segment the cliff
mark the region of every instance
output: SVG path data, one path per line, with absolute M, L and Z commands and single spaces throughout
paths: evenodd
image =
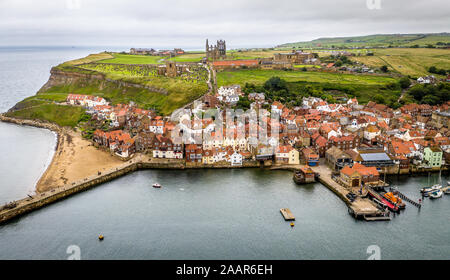
M 57 67 L 53 67 L 50 72 L 50 78 L 41 88 L 37 93 L 43 93 L 48 91 L 55 87 L 78 87 L 82 88 L 95 86 L 100 92 L 109 87 L 116 87 L 121 89 L 124 94 L 129 89 L 141 89 L 156 93 L 167 95 L 169 93 L 166 89 L 125 81 L 107 78 L 104 74 L 94 71 L 85 70 L 81 71 L 69 71 L 60 69 Z

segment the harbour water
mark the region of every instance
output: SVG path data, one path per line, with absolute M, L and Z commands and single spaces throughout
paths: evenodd
M 450 223 L 448 217 L 450 210 L 450 195 L 437 200 L 426 199 L 420 210 L 408 204 L 406 210 L 396 216 L 389 222 L 371 222 L 357 221 L 347 214 L 347 208 L 341 200 L 321 184 L 298 186 L 292 182 L 292 172 L 255 169 L 239 170 L 148 170 L 140 171 L 102 185 L 19 218 L 0 226 L 0 259 L 67 259 L 67 248 L 72 245 L 79 246 L 82 259 L 366 259 L 368 246 L 379 246 L 382 259 L 450 259 Z M 53 133 L 45 130 L 0 123 L 0 203 L 26 196 L 42 172 L 52 153 L 55 141 Z M 1 111 L 5 111 L 26 96 L 33 95 L 48 78 L 50 67 L 66 60 L 83 56 L 93 50 L 47 49 L 10 50 L 0 49 L 0 83 Z M 428 184 L 427 176 L 393 176 L 388 180 L 406 195 L 416 200 L 420 198 L 419 189 Z M 289 208 L 297 218 L 293 229 L 284 221 L 279 211 L 280 208 Z M 438 174 L 432 174 L 430 184 L 437 181 Z M 161 189 L 151 188 L 156 181 L 162 185 Z M 100 233 L 106 237 L 103 242 L 97 241 Z M 450 180 L 448 174 L 443 174 L 443 182 Z

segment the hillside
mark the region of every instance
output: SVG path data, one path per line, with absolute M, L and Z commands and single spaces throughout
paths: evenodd
M 277 46 L 277 48 L 334 48 L 370 47 L 409 47 L 417 45 L 420 47 L 424 47 L 430 44 L 434 46 L 438 44 L 442 46 L 446 44 L 450 46 L 450 33 L 432 33 L 430 34 L 381 34 L 364 36 L 348 37 L 321 38 L 306 42 L 302 42 L 288 43 Z
M 35 98 L 50 94 L 56 96 L 71 93 L 88 94 L 102 96 L 113 104 L 134 102 L 139 106 L 145 109 L 154 109 L 165 115 L 169 114 L 174 110 L 196 99 L 208 91 L 206 80 L 208 76 L 207 71 L 203 66 L 194 65 L 190 66 L 190 72 L 173 78 L 162 76 L 157 73 L 158 67 L 164 58 L 148 56 L 137 56 L 113 53 L 92 54 L 87 57 L 63 63 L 52 68 L 49 80 L 38 92 Z

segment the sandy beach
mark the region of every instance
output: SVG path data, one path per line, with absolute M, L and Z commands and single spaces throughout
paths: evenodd
M 36 192 L 43 192 L 82 180 L 93 175 L 97 175 L 99 170 L 101 172 L 115 168 L 123 164 L 124 162 L 108 153 L 93 146 L 91 142 L 82 138 L 80 133 L 69 129 L 62 129 L 59 134 L 57 148 L 51 163 L 38 182 L 36 188 Z

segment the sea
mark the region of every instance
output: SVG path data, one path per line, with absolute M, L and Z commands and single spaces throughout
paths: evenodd
M 142 170 L 104 184 L 0 225 L 0 259 L 72 259 L 75 251 L 80 259 L 151 259 L 155 260 L 178 259 L 237 259 L 252 260 L 285 259 L 295 260 L 346 259 L 364 260 L 372 258 L 387 259 L 450 259 L 450 195 L 434 200 L 425 198 L 421 210 L 408 203 L 405 210 L 393 216 L 391 221 L 369 222 L 356 220 L 348 214 L 346 205 L 333 193 L 321 184 L 295 185 L 290 171 L 273 171 L 256 168 L 225 170 Z M 22 198 L 34 193 L 36 183 L 51 161 L 55 148 L 56 139 L 54 133 L 44 129 L 0 123 L 0 205 Z M 68 60 L 78 58 L 107 49 L 119 51 L 124 49 L 97 47 L 0 47 L 0 112 L 6 111 L 19 101 L 36 93 L 49 77 L 51 67 Z M 435 174 L 406 176 L 391 176 L 387 178 L 389 183 L 414 200 L 420 199 L 420 188 L 441 181 L 444 185 L 450 178 L 449 174 Z M 289 208 L 296 217 L 294 228 L 282 219 L 279 208 Z M 156 189 L 151 186 L 157 181 L 164 187 Z M 99 243 L 98 234 L 104 235 L 105 239 Z

